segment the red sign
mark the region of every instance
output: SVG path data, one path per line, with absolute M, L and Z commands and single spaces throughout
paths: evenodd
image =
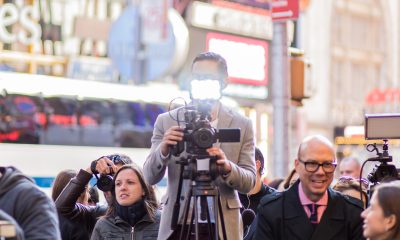
M 281 21 L 293 19 L 297 19 L 299 15 L 299 0 L 273 0 L 272 5 L 272 20 L 275 21 Z

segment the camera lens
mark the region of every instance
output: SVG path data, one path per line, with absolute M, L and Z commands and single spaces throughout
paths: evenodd
M 193 133 L 193 140 L 198 147 L 203 148 L 207 148 L 211 147 L 214 142 L 214 134 L 212 130 L 210 129 L 205 128 L 201 128 Z

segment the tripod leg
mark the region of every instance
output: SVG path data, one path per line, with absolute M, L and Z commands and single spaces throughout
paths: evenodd
M 216 196 L 218 203 L 218 209 L 220 214 L 219 216 L 220 218 L 222 231 L 224 240 L 227 240 L 226 230 L 225 226 L 223 213 L 222 210 L 222 206 L 221 201 L 219 197 L 219 193 L 218 196 Z
M 209 236 L 211 236 L 211 240 L 214 240 L 215 239 L 213 235 L 213 233 L 211 221 L 209 208 L 207 198 L 208 197 L 204 197 L 206 202 L 205 205 L 206 203 L 206 211 L 207 221 Z
M 199 240 L 199 221 L 198 223 L 199 215 L 199 210 L 197 206 L 198 205 L 199 197 L 197 196 L 195 196 L 194 208 L 195 216 L 195 234 L 196 240 Z
M 184 208 L 184 214 L 182 226 L 179 239 L 182 240 L 183 238 L 184 231 L 186 227 L 187 222 L 188 214 L 190 207 L 191 200 L 192 196 L 192 189 L 189 189 L 186 198 L 187 196 Z M 190 224 L 189 226 L 189 233 L 190 231 Z
M 194 208 L 192 211 L 192 213 L 191 220 L 188 227 L 188 231 L 186 236 L 186 240 L 190 240 L 191 233 L 194 220 L 194 214 L 195 216 L 194 212 Z

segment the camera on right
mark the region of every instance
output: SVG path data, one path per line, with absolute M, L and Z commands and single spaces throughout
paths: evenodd
M 397 169 L 395 165 L 391 163 L 393 160 L 389 152 L 389 140 L 394 139 L 400 139 L 400 113 L 395 113 L 389 114 L 386 113 L 382 114 L 365 114 L 365 123 L 364 127 L 365 131 L 365 140 L 382 140 L 382 149 L 379 149 L 379 145 L 377 143 L 369 144 L 366 147 L 367 151 L 376 153 L 375 157 L 368 158 L 362 165 L 361 172 L 364 166 L 367 162 L 376 162 L 374 169 L 368 175 L 368 179 L 370 182 L 369 194 L 371 195 L 374 187 L 381 183 L 400 179 L 399 169 Z

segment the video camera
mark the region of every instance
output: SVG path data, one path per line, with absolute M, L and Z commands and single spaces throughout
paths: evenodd
M 376 185 L 383 181 L 388 181 L 396 179 L 400 179 L 399 175 L 398 170 L 395 165 L 388 163 L 392 161 L 392 156 L 389 155 L 388 139 L 400 139 L 400 114 L 365 114 L 365 139 L 370 140 L 383 140 L 382 152 L 381 153 L 376 145 L 376 143 L 367 145 L 366 149 L 370 152 L 376 151 L 377 157 L 370 158 L 365 161 L 363 165 L 367 162 L 371 161 L 380 162 L 380 165 L 376 164 L 372 172 L 368 174 L 368 178 L 370 182 Z
M 171 155 L 178 156 L 184 151 L 189 154 L 186 159 L 184 158 L 178 163 L 185 165 L 189 165 L 183 176 L 185 179 L 189 179 L 197 181 L 210 181 L 215 179 L 220 174 L 216 165 L 216 159 L 208 154 L 206 150 L 211 147 L 217 142 L 240 142 L 240 129 L 217 129 L 211 126 L 211 113 L 212 101 L 206 100 L 202 100 L 197 102 L 196 106 L 185 107 L 184 117 L 185 121 L 185 127 L 183 130 L 184 136 L 182 141 L 171 148 Z
M 221 142 L 240 142 L 240 129 L 217 129 L 211 126 L 211 117 L 210 113 L 211 109 L 211 105 L 210 101 L 204 100 L 199 101 L 196 107 L 187 107 L 184 114 L 185 122 L 185 127 L 183 131 L 184 135 L 183 140 L 178 143 L 173 149 L 172 154 L 178 157 L 185 149 L 187 153 L 193 154 L 197 156 L 208 156 L 206 149 L 210 148 L 215 143 L 218 141 Z

